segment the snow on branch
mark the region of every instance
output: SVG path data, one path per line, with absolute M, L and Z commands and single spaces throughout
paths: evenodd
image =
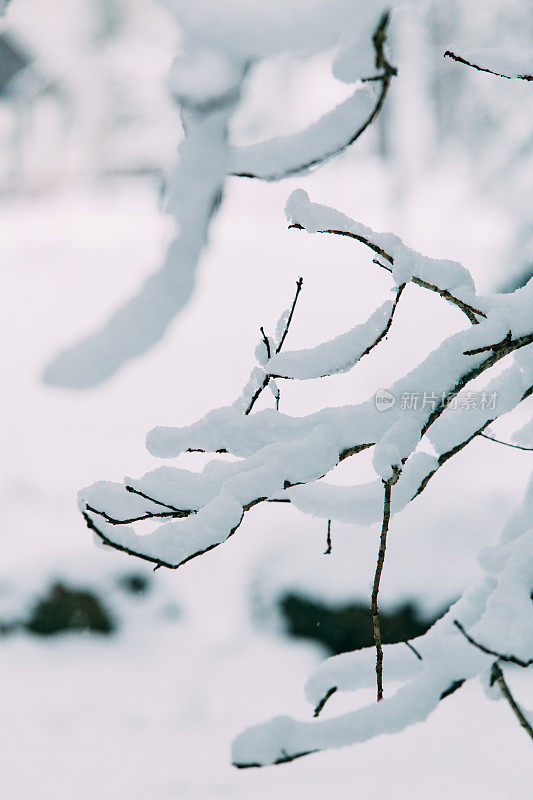
M 99 385 L 117 372 L 129 360 L 143 354 L 162 338 L 170 323 L 187 304 L 194 289 L 197 264 L 208 239 L 212 218 L 223 200 L 225 181 L 230 174 L 274 180 L 321 165 L 354 143 L 379 114 L 395 71 L 386 58 L 386 42 L 389 14 L 383 1 L 370 9 L 362 2 L 346 4 L 343 0 L 328 0 L 327 25 L 324 19 L 324 0 L 315 0 L 277 16 L 271 9 L 264 20 L 260 9 L 252 11 L 238 2 L 229 4 L 203 3 L 201 9 L 179 0 L 167 0 L 184 34 L 184 54 L 173 63 L 170 74 L 170 87 L 181 114 L 185 137 L 178 150 L 179 159 L 170 181 L 166 209 L 175 222 L 176 233 L 160 269 L 149 277 L 131 299 L 114 312 L 100 330 L 58 354 L 46 367 L 43 380 L 51 385 L 80 389 Z M 238 149 L 229 143 L 229 128 L 240 101 L 246 75 L 253 62 L 280 52 L 306 52 L 326 49 L 335 45 L 353 67 L 344 38 L 345 30 L 369 29 L 369 20 L 374 28 L 369 37 L 376 71 L 372 83 L 381 85 L 376 98 L 360 84 L 353 96 L 300 134 Z M 340 77 L 347 80 L 346 65 Z
M 233 763 L 239 767 L 260 766 L 288 761 L 314 752 L 366 741 L 379 735 L 396 732 L 426 719 L 439 703 L 469 680 L 478 677 L 488 687 L 498 680 L 502 694 L 526 731 L 531 735 L 531 723 L 514 699 L 509 697 L 498 679 L 502 676 L 501 663 L 510 663 L 525 667 L 533 663 L 533 608 L 530 598 L 530 582 L 533 569 L 533 482 L 532 478 L 520 515 L 505 529 L 499 544 L 481 554 L 482 575 L 426 634 L 413 640 L 413 644 L 403 642 L 382 647 L 389 680 L 403 684 L 391 696 L 359 710 L 325 720 L 297 721 L 287 717 L 277 717 L 262 725 L 247 729 L 234 742 L 232 752 Z M 320 710 L 334 694 L 371 686 L 374 681 L 373 669 L 374 651 L 369 647 L 361 651 L 339 655 L 326 660 L 310 677 L 306 691 L 310 704 Z M 489 646 L 475 646 L 483 640 Z
M 527 397 L 533 383 L 533 358 L 512 365 L 486 388 L 488 393 L 501 395 L 496 413 L 489 405 L 472 415 L 448 410 L 448 406 L 467 385 L 505 357 L 531 346 L 533 339 L 531 328 L 533 281 L 522 289 L 501 299 L 499 311 L 477 325 L 448 337 L 424 362 L 390 387 L 390 394 L 399 398 L 409 390 L 425 391 L 424 387 L 432 387 L 435 398 L 446 397 L 446 404 L 433 401 L 418 408 L 402 408 L 401 403 L 384 414 L 377 407 L 374 398 L 360 405 L 326 409 L 306 417 L 293 418 L 271 409 L 247 415 L 241 399 L 232 406 L 209 413 L 202 421 L 186 428 L 156 428 L 148 434 L 147 446 L 151 454 L 169 459 L 189 450 L 232 453 L 241 460 L 231 463 L 214 461 L 200 474 L 168 468 L 150 473 L 138 482 L 127 479 L 123 488 L 100 483 L 80 493 L 80 506 L 90 527 L 106 544 L 173 569 L 223 542 L 239 528 L 246 512 L 259 503 L 272 499 L 287 498 L 303 511 L 332 519 L 346 519 L 352 502 L 345 497 L 352 491 L 358 515 L 368 522 L 376 519 L 376 485 L 357 487 L 329 487 L 318 482 L 341 461 L 374 446 L 373 465 L 381 481 L 389 481 L 397 470 L 400 479 L 393 495 L 392 512 L 396 512 L 421 491 L 439 467 L 458 452 L 500 414 L 506 413 Z M 137 533 L 133 525 L 155 517 L 166 517 L 158 529 L 148 534 Z M 434 457 L 414 451 L 427 432 L 441 455 Z M 149 506 L 142 506 L 140 498 L 148 500 Z
M 491 685 L 497 686 L 525 731 L 529 732 L 527 717 L 511 693 L 499 663 L 530 664 L 533 641 L 523 628 L 533 614 L 529 597 L 533 560 L 532 529 L 533 480 L 523 507 L 503 532 L 500 546 L 481 555 L 486 575 L 416 644 L 382 646 L 378 599 L 388 533 L 393 517 L 424 491 L 437 471 L 487 430 L 492 422 L 515 408 L 533 394 L 533 280 L 512 294 L 478 297 L 468 272 L 458 264 L 430 260 L 408 249 L 396 236 L 375 233 L 328 208 L 311 204 L 303 193 L 290 196 L 288 215 L 303 221 L 307 229 L 318 230 L 334 221 L 337 230 L 352 233 L 379 249 L 396 268 L 396 300 L 385 303 L 369 320 L 330 342 L 307 351 L 282 353 L 303 284 L 299 277 L 291 306 L 281 315 L 272 337 L 262 328 L 256 355 L 258 363 L 240 397 L 232 405 L 210 412 L 202 420 L 186 428 L 158 427 L 148 433 L 147 448 L 155 457 L 172 458 L 189 451 L 233 454 L 237 461 L 212 460 L 201 473 L 163 466 L 138 479 L 126 478 L 123 484 L 99 482 L 79 493 L 79 506 L 87 525 L 101 544 L 172 570 L 220 545 L 239 529 L 247 513 L 262 502 L 289 502 L 305 513 L 327 519 L 329 535 L 332 519 L 367 525 L 382 519 L 381 536 L 371 601 L 375 650 L 333 658 L 311 679 L 309 695 L 317 716 L 332 695 L 376 680 L 379 703 L 328 721 L 299 722 L 283 717 L 244 732 L 234 743 L 233 760 L 239 768 L 285 762 L 313 752 L 365 740 L 419 722 L 467 680 L 491 672 Z M 414 279 L 414 266 L 417 276 L 452 302 L 467 304 L 477 323 L 444 339 L 423 362 L 384 391 L 390 402 L 384 411 L 376 395 L 363 404 L 325 409 L 305 417 L 292 417 L 279 412 L 279 390 L 275 387 L 276 406 L 251 414 L 256 399 L 275 377 L 316 377 L 349 368 L 378 344 L 389 329 L 406 280 Z M 331 486 L 322 479 L 340 463 L 372 447 L 375 481 L 353 486 Z M 469 404 L 469 386 L 505 358 L 507 367 L 483 386 L 481 405 Z M 404 683 L 392 697 L 385 697 L 385 687 L 391 679 Z M 434 450 L 434 456 L 418 448 L 427 437 Z M 425 400 L 419 404 L 407 400 L 415 395 Z M 142 532 L 147 521 L 151 532 Z
M 354 143 L 371 124 L 379 113 L 385 100 L 393 76 L 397 75 L 397 70 L 388 61 L 385 54 L 386 36 L 390 13 L 386 12 L 382 17 L 372 37 L 375 53 L 375 64 L 378 74 L 364 81 L 381 84 L 375 100 L 370 90 L 360 86 L 352 96 L 301 132 L 288 136 L 275 138 L 265 142 L 235 149 L 232 171 L 236 176 L 274 181 L 306 171 L 338 155 Z
M 456 262 L 440 259 L 431 259 L 404 245 L 400 238 L 393 234 L 377 233 L 370 228 L 351 219 L 337 210 L 310 201 L 307 193 L 302 190 L 295 190 L 288 199 L 286 207 L 286 215 L 291 227 L 304 230 L 310 233 L 327 233 L 350 237 L 364 244 L 388 262 L 389 266 L 376 262 L 383 268 L 391 272 L 396 283 L 401 284 L 411 281 L 420 286 L 435 292 L 461 309 L 475 325 L 478 321 L 478 317 L 486 317 L 486 311 L 478 305 L 483 301 L 476 297 L 474 283 L 469 271 Z

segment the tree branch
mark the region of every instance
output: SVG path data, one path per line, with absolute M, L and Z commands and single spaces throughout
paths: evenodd
M 455 61 L 470 67 L 478 71 L 489 73 L 496 76 L 511 80 L 514 79 L 518 79 L 528 81 L 533 81 L 533 75 L 526 74 L 522 75 L 507 75 L 476 64 L 460 56 L 449 50 L 444 53 L 444 57 L 449 57 Z
M 235 171 L 231 174 L 237 177 L 242 177 L 256 179 L 279 180 L 323 164 L 343 152 L 354 143 L 367 129 L 373 122 L 381 111 L 393 77 L 397 75 L 397 69 L 390 64 L 385 55 L 386 34 L 390 16 L 389 12 L 385 12 L 381 18 L 372 39 L 375 51 L 375 60 L 376 68 L 382 72 L 370 79 L 381 83 L 381 88 L 375 104 L 369 116 L 359 128 L 341 145 L 335 147 L 328 152 L 318 157 L 314 157 L 292 165 L 286 169 L 279 175 L 272 176 L 262 175 L 249 171 Z
M 281 351 L 292 321 L 295 309 L 303 284 L 303 278 L 299 277 L 296 283 L 296 291 L 282 335 L 274 353 L 278 354 Z M 245 411 L 245 415 L 249 415 L 262 392 L 268 385 L 273 376 L 266 373 L 262 383 L 256 390 L 252 396 Z M 267 344 L 267 354 L 270 359 L 270 346 L 261 326 L 260 329 Z M 277 400 L 277 406 L 279 406 L 279 394 Z
M 462 624 L 456 619 L 452 622 L 459 630 L 469 643 L 484 653 L 489 655 L 496 656 L 499 661 L 511 663 L 521 667 L 526 668 L 533 664 L 533 658 L 526 660 L 521 659 L 513 655 L 506 655 L 491 649 L 476 641 L 473 637 L 468 634 Z
M 533 447 L 528 447 L 507 442 L 496 438 L 484 433 L 479 432 L 478 436 L 479 435 L 486 439 L 505 446 L 517 449 L 524 451 L 533 451 Z
M 381 575 L 383 570 L 386 551 L 387 535 L 389 527 L 391 512 L 391 486 L 398 481 L 399 474 L 399 470 L 395 469 L 392 479 L 383 482 L 384 486 L 384 500 L 382 525 L 380 537 L 380 543 L 371 599 L 371 611 L 373 626 L 373 632 L 376 650 L 376 671 L 377 693 L 377 701 L 383 700 L 383 653 L 381 637 L 378 602 Z
M 501 691 L 520 724 L 533 740 L 533 729 L 526 717 L 514 698 L 507 683 L 506 682 L 502 671 L 497 661 L 492 665 L 490 682 L 492 687 L 493 683 L 498 683 Z
M 435 284 L 430 283 L 414 275 L 411 282 L 417 285 L 439 294 L 442 298 L 455 305 L 466 315 L 472 324 L 478 324 L 477 316 L 486 318 L 486 313 L 463 301 L 455 296 L 447 289 L 442 289 Z M 316 231 L 318 233 L 325 233 L 348 237 L 360 242 L 389 262 L 393 266 L 394 260 L 393 256 L 364 236 L 347 231 L 330 228 Z M 298 223 L 290 223 L 289 229 L 305 230 L 304 226 Z M 392 268 L 388 267 L 377 260 L 372 261 L 382 268 L 392 273 Z

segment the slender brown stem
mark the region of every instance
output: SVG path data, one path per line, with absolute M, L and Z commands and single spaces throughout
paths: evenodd
M 497 683 L 502 693 L 519 722 L 529 736 L 533 741 L 533 729 L 523 712 L 514 698 L 497 661 L 492 665 L 491 674 L 491 685 Z
M 533 447 L 528 447 L 504 441 L 496 438 L 484 433 L 479 433 L 480 436 L 486 439 L 505 446 L 517 449 L 524 451 L 533 451 Z
M 469 643 L 484 653 L 490 655 L 496 656 L 499 661 L 512 663 L 523 668 L 526 668 L 533 664 L 533 658 L 528 660 L 524 660 L 512 655 L 503 654 L 489 648 L 478 642 L 470 635 L 466 631 L 461 623 L 457 619 L 452 622 L 458 629 Z
M 296 290 L 287 321 L 284 330 L 275 351 L 277 355 L 281 350 L 283 346 L 284 342 L 289 330 L 292 320 L 299 295 L 301 291 L 303 284 L 303 279 L 300 275 L 296 283 Z
M 332 550 L 331 528 L 331 519 L 328 519 L 327 526 L 327 545 L 326 549 L 324 553 L 326 555 L 331 554 Z
M 528 81 L 533 81 L 533 75 L 528 74 L 518 75 L 507 75 L 476 64 L 458 55 L 451 51 L 447 50 L 444 54 L 444 57 L 449 57 L 455 61 L 481 72 L 485 72 L 496 76 L 511 80 L 514 79 L 518 79 Z
M 313 715 L 315 718 L 319 716 L 322 710 L 327 702 L 333 694 L 337 691 L 337 687 L 331 687 L 321 699 L 317 705 L 314 710 L 314 714 Z
M 378 556 L 372 592 L 371 603 L 371 611 L 373 626 L 373 632 L 376 650 L 376 669 L 377 691 L 377 701 L 383 700 L 383 651 L 382 646 L 378 602 L 381 575 L 383 570 L 386 551 L 387 534 L 389 526 L 391 509 L 391 480 L 384 481 L 384 499 L 383 516 Z
M 282 348 L 290 327 L 299 295 L 303 285 L 303 278 L 299 277 L 296 283 L 296 291 L 282 335 L 274 353 L 278 354 Z M 254 392 L 244 413 L 246 415 L 250 414 L 256 402 L 263 391 L 268 385 L 273 376 L 269 374 L 265 374 L 262 383 Z M 270 358 L 270 344 L 266 336 L 262 327 L 260 328 L 267 350 L 268 357 Z M 276 397 L 276 408 L 279 409 L 279 390 Z

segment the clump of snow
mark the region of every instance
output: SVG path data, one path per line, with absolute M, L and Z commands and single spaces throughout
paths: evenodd
M 267 367 L 269 374 L 281 377 L 303 380 L 349 371 L 375 341 L 386 325 L 392 310 L 392 301 L 385 301 L 369 318 L 365 323 L 359 325 L 327 342 L 322 343 L 308 350 L 288 351 L 274 355 L 268 362 Z
M 233 149 L 231 171 L 237 175 L 251 175 L 266 180 L 277 180 L 321 163 L 345 149 L 361 128 L 365 125 L 375 106 L 375 99 L 368 88 L 360 86 L 352 96 L 303 130 L 294 134 L 275 138 L 255 144 Z
M 171 66 L 169 77 L 169 85 L 172 92 L 177 98 L 196 103 L 201 104 L 213 99 L 221 97 L 237 90 L 242 76 L 242 66 L 232 62 L 231 58 L 219 50 L 214 49 L 202 48 L 186 56 L 181 56 L 175 59 Z

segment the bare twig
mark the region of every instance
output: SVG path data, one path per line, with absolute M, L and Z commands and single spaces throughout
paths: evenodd
M 313 715 L 315 718 L 319 716 L 326 703 L 330 698 L 337 690 L 336 686 L 331 687 L 321 699 L 317 705 L 314 710 L 314 714 Z
M 499 686 L 501 691 L 520 724 L 533 740 L 533 729 L 526 717 L 514 698 L 506 681 L 505 680 L 503 673 L 497 661 L 492 665 L 490 682 L 491 686 L 496 682 Z
M 282 348 L 290 327 L 299 295 L 303 285 L 303 278 L 299 277 L 296 283 L 296 291 L 282 335 L 274 353 L 278 354 Z M 245 415 L 249 415 L 262 392 L 268 385 L 273 376 L 266 373 L 261 384 L 256 390 L 252 396 L 248 405 L 245 411 Z M 270 358 L 270 344 L 267 344 L 267 351 Z M 279 395 L 277 398 L 276 407 L 279 408 Z M 262 326 L 260 329 L 267 342 Z
M 303 284 L 303 278 L 299 277 L 296 283 L 296 291 L 287 320 L 286 324 L 279 342 L 275 351 L 277 355 L 280 352 L 283 346 L 284 342 L 289 330 L 292 320 L 299 295 L 301 291 Z
M 144 498 L 157 505 L 159 505 L 172 511 L 182 516 L 186 516 L 190 514 L 193 510 L 187 510 L 179 509 L 176 507 L 167 503 L 165 503 L 146 494 L 130 485 L 126 485 L 125 490 L 130 493 L 138 495 Z
M 462 624 L 457 619 L 452 622 L 459 630 L 469 643 L 484 653 L 490 655 L 495 656 L 500 661 L 512 663 L 521 667 L 526 668 L 532 664 L 533 664 L 533 658 L 528 660 L 524 660 L 512 655 L 503 654 L 489 648 L 478 642 L 468 634 Z
M 504 441 L 496 438 L 484 433 L 480 432 L 479 435 L 486 439 L 505 446 L 517 449 L 524 451 L 533 451 L 533 447 L 528 447 Z
M 331 527 L 331 519 L 328 519 L 327 526 L 327 546 L 325 552 L 324 550 L 324 555 L 328 555 L 331 554 L 332 550 Z
M 418 659 L 419 660 L 423 660 L 422 656 L 416 648 L 412 645 L 410 641 L 406 640 L 404 642 L 407 646 L 414 654 Z
M 264 329 L 261 325 L 260 330 L 260 331 L 262 335 L 263 341 L 265 345 L 268 360 L 269 359 L 271 358 L 271 354 L 270 343 L 268 338 L 265 333 Z
M 384 486 L 384 496 L 383 515 L 378 556 L 372 592 L 371 601 L 371 611 L 373 626 L 373 632 L 376 649 L 376 669 L 377 691 L 377 701 L 383 700 L 383 653 L 381 637 L 378 602 L 381 575 L 383 569 L 386 551 L 386 544 L 391 512 L 391 486 L 398 480 L 399 472 L 396 468 L 392 478 L 383 482 Z
M 172 511 L 162 512 L 146 512 L 145 514 L 135 517 L 117 520 L 117 519 L 112 517 L 105 512 L 97 509 L 88 504 L 87 503 L 86 509 L 92 513 L 99 515 L 109 523 L 113 525 L 120 525 L 129 524 L 150 519 L 159 518 L 174 518 L 187 516 L 192 512 L 182 513 Z
M 511 80 L 514 79 L 518 79 L 528 81 L 533 81 L 533 75 L 526 74 L 522 75 L 507 75 L 476 64 L 460 56 L 449 50 L 444 53 L 444 57 L 449 57 L 455 61 L 470 67 L 478 71 L 489 73 L 496 76 Z

